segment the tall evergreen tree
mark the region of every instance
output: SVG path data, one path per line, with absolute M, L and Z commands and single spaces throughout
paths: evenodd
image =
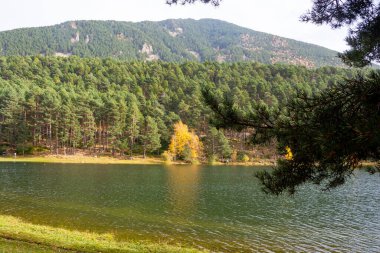
M 142 132 L 141 139 L 143 146 L 143 154 L 144 158 L 146 157 L 146 153 L 149 152 L 153 152 L 157 150 L 161 147 L 160 136 L 157 124 L 153 118 L 149 116 L 146 116 L 144 120 L 143 130 Z
M 140 133 L 141 125 L 143 121 L 143 117 L 140 111 L 137 100 L 135 96 L 131 94 L 128 98 L 128 106 L 126 122 L 126 130 L 128 138 L 129 139 L 130 157 L 132 157 L 134 148 L 135 147 L 136 139 L 140 137 Z

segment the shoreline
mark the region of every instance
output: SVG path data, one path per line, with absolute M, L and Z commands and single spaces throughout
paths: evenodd
M 157 157 L 148 157 L 144 158 L 141 156 L 136 156 L 131 159 L 125 159 L 109 156 L 92 156 L 80 154 L 81 155 L 37 155 L 21 156 L 17 156 L 17 158 L 0 156 L 0 164 L 6 162 L 25 163 L 70 164 L 99 164 L 110 165 L 114 164 L 125 165 L 194 165 L 221 166 L 274 166 L 278 163 L 273 159 L 258 159 L 253 162 L 233 162 L 225 163 L 221 162 L 207 163 L 207 162 L 195 164 L 186 163 L 182 161 L 176 161 L 166 162 L 163 158 Z M 367 161 L 362 161 L 359 167 L 373 166 L 377 166 L 379 162 Z
M 115 239 L 113 235 L 108 233 L 102 234 L 76 231 L 42 225 L 37 225 L 23 221 L 23 220 L 16 217 L 4 215 L 0 215 L 0 239 L 16 243 L 25 244 L 25 243 L 35 247 L 45 247 L 52 250 L 64 250 L 70 252 L 141 252 L 196 253 L 206 253 L 206 250 L 199 250 L 194 248 L 186 247 L 179 245 L 170 245 L 164 242 L 155 243 L 147 241 L 120 241 Z
M 0 157 L 0 162 L 11 162 L 38 163 L 51 163 L 74 164 L 114 164 L 137 165 L 191 165 L 184 162 L 179 161 L 175 161 L 169 162 L 165 161 L 161 158 L 157 157 L 147 157 L 145 158 L 137 156 L 132 159 L 124 159 L 108 156 L 98 156 L 100 157 L 81 155 L 45 155 L 47 156 L 39 155 L 41 156 L 35 155 L 37 156 L 17 156 L 16 158 L 12 157 Z M 240 166 L 272 166 L 275 164 L 275 160 L 266 159 L 259 159 L 258 161 L 252 162 L 232 162 L 228 163 L 216 162 L 211 164 L 209 163 L 201 163 L 198 165 L 221 166 L 219 165 Z

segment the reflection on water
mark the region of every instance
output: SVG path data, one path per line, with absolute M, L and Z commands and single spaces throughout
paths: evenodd
M 200 178 L 200 173 L 201 167 L 196 165 L 192 165 L 188 166 L 165 166 L 168 176 L 168 189 L 170 197 L 170 202 L 173 207 L 173 212 L 182 214 L 183 215 L 188 215 L 196 211 L 198 199 Z
M 110 232 L 120 239 L 141 239 L 182 244 L 224 252 L 380 252 L 380 177 L 359 171 L 349 183 L 338 189 L 330 192 L 321 192 L 313 186 L 306 186 L 294 197 L 283 196 L 277 197 L 264 195 L 253 173 L 261 168 L 217 166 L 171 166 L 101 165 L 28 164 L 0 163 L 0 214 L 14 215 L 34 223 L 95 232 Z

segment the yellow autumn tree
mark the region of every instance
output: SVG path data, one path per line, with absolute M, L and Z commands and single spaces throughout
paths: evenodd
M 194 132 L 190 132 L 187 125 L 182 123 L 182 121 L 178 121 L 174 126 L 174 133 L 171 138 L 171 141 L 169 147 L 169 152 L 176 158 L 182 159 L 191 162 L 196 162 L 200 156 L 202 151 L 202 144 L 198 136 Z
M 290 147 L 288 146 L 285 147 L 286 152 L 285 159 L 288 160 L 292 160 L 293 158 L 293 154 Z

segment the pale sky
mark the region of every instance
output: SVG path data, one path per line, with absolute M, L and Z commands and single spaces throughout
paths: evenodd
M 255 30 L 315 44 L 339 51 L 347 49 L 344 39 L 347 34 L 347 29 L 333 30 L 327 26 L 317 26 L 313 24 L 307 24 L 299 22 L 299 17 L 313 6 L 310 0 L 224 0 L 218 8 L 198 3 L 193 5 L 181 6 L 169 6 L 165 4 L 165 0 L 1 0 L 0 31 L 24 27 L 46 26 L 60 23 L 71 20 L 108 20 L 131 21 L 135 22 L 145 20 L 156 21 L 174 18 L 191 18 L 195 19 L 212 18 L 222 20 Z

